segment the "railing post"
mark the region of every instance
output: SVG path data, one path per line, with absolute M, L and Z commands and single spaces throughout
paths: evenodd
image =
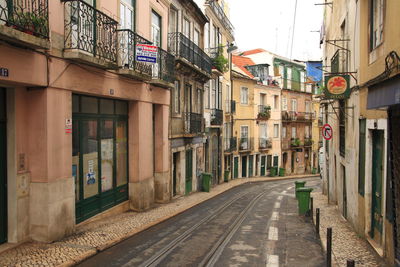
M 332 265 L 332 228 L 330 227 L 328 228 L 327 229 L 327 245 L 326 243 L 327 249 L 327 267 L 331 267 Z

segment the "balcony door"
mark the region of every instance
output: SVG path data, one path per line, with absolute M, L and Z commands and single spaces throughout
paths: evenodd
M 244 150 L 248 150 L 249 148 L 249 138 L 248 140 L 249 135 L 248 130 L 248 126 L 241 126 L 241 140 L 240 145 L 241 143 L 241 149 Z
M 136 55 L 136 48 L 131 46 L 135 46 L 137 40 L 132 40 L 129 34 L 125 33 L 119 35 L 119 43 L 121 66 L 124 66 L 126 68 L 130 66 L 132 59 L 135 59 Z M 135 32 L 135 0 L 121 0 L 120 5 L 120 29 L 126 29 Z

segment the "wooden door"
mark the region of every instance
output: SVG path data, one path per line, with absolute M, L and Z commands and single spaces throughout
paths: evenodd
M 193 155 L 193 151 L 190 149 L 186 151 L 186 181 L 185 185 L 186 191 L 185 189 L 186 194 L 190 193 L 192 190 L 192 172 L 193 168 L 192 167 L 193 163 L 192 159 Z
M 0 88 L 0 244 L 7 241 L 7 174 L 6 169 L 7 159 L 6 155 L 7 151 L 6 146 L 6 108 L 5 89 Z
M 265 176 L 266 174 L 266 156 L 264 155 L 265 156 L 261 156 L 261 169 L 260 174 L 261 176 Z

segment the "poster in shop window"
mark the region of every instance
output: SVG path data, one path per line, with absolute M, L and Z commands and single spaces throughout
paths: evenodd
M 112 189 L 113 183 L 113 139 L 102 139 L 101 142 L 101 184 L 102 192 L 108 191 L 108 190 Z
M 84 192 L 84 196 L 85 200 L 87 198 L 98 194 L 98 181 L 97 177 L 98 173 L 98 153 L 96 152 L 91 152 L 93 153 L 84 154 L 83 157 L 83 164 Z

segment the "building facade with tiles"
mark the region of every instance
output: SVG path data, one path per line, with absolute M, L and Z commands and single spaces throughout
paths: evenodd
M 168 201 L 171 196 L 168 131 L 169 123 L 170 89 L 174 86 L 174 56 L 167 52 L 169 1 L 95 0 L 69 0 L 63 1 L 29 0 L 25 1 L 0 1 L 0 135 L 0 242 L 18 243 L 28 240 L 51 242 L 72 233 L 77 224 L 105 211 L 112 212 L 131 209 L 144 210 L 149 208 L 156 202 Z M 145 45 L 156 45 L 156 63 L 151 64 L 138 61 L 136 56 Z

